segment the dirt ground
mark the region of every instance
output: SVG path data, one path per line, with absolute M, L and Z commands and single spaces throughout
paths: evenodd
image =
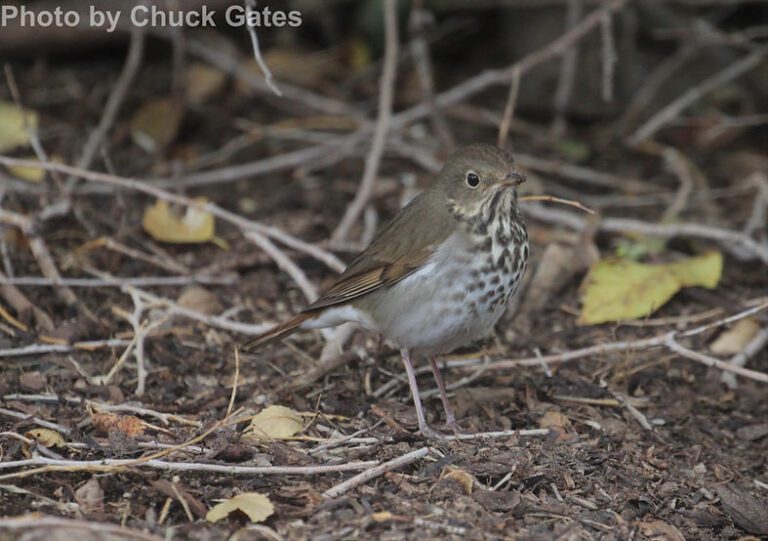
M 559 354 L 601 344 L 638 341 L 674 330 L 685 331 L 765 303 L 768 281 L 765 264 L 711 238 L 675 235 L 644 259 L 655 263 L 717 249 L 724 254 L 723 274 L 717 289 L 686 288 L 648 318 L 623 323 L 584 326 L 577 323 L 585 269 L 594 253 L 610 258 L 627 244 L 644 249 L 653 244 L 641 235 L 588 227 L 578 232 L 532 211 L 527 217 L 533 246 L 527 284 L 492 336 L 450 355 L 445 376 L 464 433 L 505 433 L 456 441 L 426 441 L 416 434 L 416 420 L 397 349 L 369 333 L 355 332 L 340 355 L 327 355 L 320 333 L 300 333 L 281 344 L 235 358 L 234 347 L 247 339 L 214 318 L 251 324 L 279 321 L 307 304 L 297 283 L 231 221 L 217 219 L 215 243 L 169 244 L 152 239 L 142 227 L 143 215 L 156 198 L 140 191 L 81 180 L 62 213 L 40 217 L 63 200 L 58 190 L 68 174 L 48 175 L 42 184 L 0 177 L 1 209 L 33 220 L 31 228 L 3 219 L 3 257 L 18 278 L 44 274 L 34 239 L 42 239 L 61 275 L 75 278 L 187 276 L 181 285 L 135 286 L 154 301 L 127 286 L 73 287 L 74 302 L 56 287 L 13 286 L 28 301 L 26 314 L 15 311 L 8 288 L 0 299 L 0 540 L 101 539 L 428 539 L 623 540 L 768 539 L 768 388 L 763 381 L 737 376 L 735 389 L 722 382 L 723 371 L 655 346 L 594 353 L 564 362 L 497 368 L 491 362 Z M 144 60 L 93 168 L 129 179 L 185 178 L 185 174 L 278 156 L 348 132 L 349 116 L 330 116 L 246 87 L 227 74 L 221 87 L 185 108 L 178 127 L 161 149 L 150 154 L 133 138 L 137 110 L 172 86 L 174 69 L 170 46 L 160 40 L 148 42 Z M 568 172 L 530 169 L 530 191 L 575 198 L 605 215 L 656 223 L 680 193 L 673 160 L 662 153 L 631 150 L 613 133 L 619 114 L 572 113 L 567 138 L 551 137 L 546 113 L 523 101 L 510 136 L 516 153 L 576 163 L 588 170 L 648 184 L 645 193 L 581 181 Z M 216 205 L 324 249 L 362 178 L 367 148 L 357 147 L 341 158 L 336 147 L 320 158 L 231 182 L 191 186 L 147 180 L 175 195 L 207 198 Z M 126 49 L 119 45 L 97 54 L 12 63 L 21 100 L 40 115 L 40 141 L 57 162 L 75 163 L 122 69 Z M 685 127 L 671 127 L 663 142 L 684 152 L 695 178 L 684 205 L 670 220 L 740 231 L 759 206 L 759 188 L 742 180 L 765 169 L 766 129 L 732 129 L 705 149 L 693 140 L 722 101 L 712 100 Z M 426 163 L 396 150 L 385 153 L 366 219 L 381 224 L 396 213 L 406 195 L 427 185 L 434 173 Z M 447 119 L 459 142 L 494 141 L 508 88 L 495 87 L 469 109 L 456 105 Z M 301 82 L 321 94 L 348 85 L 338 98 L 369 112 L 376 108 L 378 66 L 347 74 L 340 65 Z M 301 413 L 303 428 L 293 437 L 257 441 L 245 435 L 249 416 L 275 403 Z M 253 491 L 267 496 L 275 509 L 266 520 L 254 524 L 240 511 L 212 524 L 205 516 L 216 503 Z M 388 462 L 424 448 L 424 455 L 329 498 L 324 492 L 375 464 L 344 471 L 316 472 L 312 466 Z M 318 290 L 328 286 L 338 272 L 297 246 L 279 245 Z M 553 244 L 566 250 L 547 291 L 532 292 L 531 282 Z M 433 424 L 448 433 L 429 369 L 424 366 L 419 380 Z M 137 397 L 138 369 L 135 355 L 123 356 L 138 329 L 145 331 L 146 391 Z M 438 161 L 444 158 L 423 122 L 400 136 Z M 435 62 L 441 90 L 466 78 L 437 47 Z M 680 342 L 704 354 L 729 325 L 718 324 Z M 767 103 L 749 80 L 725 88 L 737 102 Z M 768 352 L 764 347 L 747 362 L 751 371 L 768 374 Z M 137 460 L 154 454 L 179 468 L 171 472 Z M 361 246 L 354 241 L 332 252 L 348 263 Z M 63 441 L 45 446 L 39 429 L 53 430 Z M 76 465 L 105 459 L 136 460 L 128 465 Z M 210 319 L 189 319 L 160 298 Z M 401 93 L 417 92 L 405 66 Z M 421 101 L 398 94 L 398 111 Z M 472 74 L 499 61 L 487 58 L 473 66 Z M 236 471 L 237 466 L 264 467 L 260 474 Z M 220 466 L 222 471 L 193 471 L 195 465 Z M 364 237 L 366 226 L 353 227 L 353 239 Z M 2 99 L 13 100 L 8 84 L 0 88 Z M 750 320 L 765 328 L 764 310 Z M 298 468 L 286 474 L 267 471 L 283 466 Z M 765 235 L 765 214 L 755 233 Z M 195 275 L 216 278 L 196 285 Z

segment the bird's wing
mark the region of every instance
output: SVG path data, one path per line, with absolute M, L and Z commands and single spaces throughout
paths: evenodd
M 345 303 L 381 288 L 393 285 L 421 268 L 436 250 L 451 234 L 451 219 L 447 211 L 441 208 L 427 208 L 428 203 L 422 196 L 418 196 L 397 215 L 386 227 L 382 229 L 372 242 L 345 270 L 329 290 L 304 311 L 312 311 L 321 308 Z

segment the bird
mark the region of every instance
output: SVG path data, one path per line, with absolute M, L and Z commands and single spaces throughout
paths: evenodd
M 414 370 L 414 361 L 428 360 L 441 396 L 447 426 L 456 431 L 460 430 L 448 398 L 437 359 L 490 333 L 515 293 L 525 272 L 529 255 L 527 228 L 518 207 L 518 188 L 527 178 L 517 170 L 511 153 L 491 145 L 478 143 L 459 148 L 448 158 L 430 186 L 404 206 L 347 267 L 327 291 L 298 314 L 246 343 L 243 348 L 250 351 L 285 338 L 300 329 L 322 329 L 351 322 L 379 334 L 399 347 L 415 407 L 419 434 L 428 439 L 443 439 L 447 437 L 427 423 Z

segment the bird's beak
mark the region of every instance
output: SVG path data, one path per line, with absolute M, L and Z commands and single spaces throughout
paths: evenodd
M 505 181 L 500 183 L 502 189 L 507 188 L 514 187 L 518 186 L 526 181 L 526 177 L 522 174 L 517 172 L 513 172 L 506 175 Z

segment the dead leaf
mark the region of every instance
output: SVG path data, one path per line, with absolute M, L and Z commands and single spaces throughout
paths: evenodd
M 725 512 L 729 515 L 736 525 L 750 533 L 758 535 L 768 535 L 768 500 L 756 498 L 748 492 L 734 484 L 728 485 L 717 485 L 715 488 Z
M 689 258 L 675 263 L 650 265 L 623 260 L 608 260 L 600 261 L 592 267 L 582 286 L 582 309 L 579 324 L 596 324 L 614 321 L 628 320 L 648 316 L 662 306 L 683 287 L 697 286 L 712 289 L 716 287 L 722 274 L 723 259 L 720 253 L 712 252 L 702 256 Z
M 218 313 L 222 310 L 222 306 L 217 297 L 208 290 L 203 287 L 197 285 L 193 285 L 184 290 L 177 300 L 177 304 L 181 307 L 208 315 L 213 315 Z
M 462 488 L 467 495 L 471 496 L 474 482 L 474 478 L 467 472 L 459 468 L 448 466 L 443 469 L 440 479 L 448 479 L 457 482 Z
M 74 496 L 76 501 L 84 513 L 88 514 L 103 511 L 103 507 L 104 493 L 97 479 L 93 477 L 76 490 Z
M 129 416 L 110 413 L 95 413 L 92 417 L 92 423 L 95 429 L 106 434 L 117 432 L 124 434 L 129 437 L 134 438 L 143 434 L 146 428 L 146 423 L 140 419 L 134 416 Z
M 570 420 L 560 412 L 553 410 L 548 410 L 543 416 L 539 422 L 540 428 L 556 428 L 565 430 L 571 426 Z
M 552 410 L 548 410 L 539 421 L 540 428 L 548 429 L 556 434 L 558 441 L 564 440 L 568 438 L 568 430 L 571 426 L 570 420 L 565 416 L 559 412 Z
M 220 92 L 223 88 L 227 79 L 226 75 L 221 71 L 207 64 L 201 63 L 194 63 L 189 66 L 185 74 L 187 98 L 188 102 L 192 104 L 201 104 Z
M 644 535 L 653 540 L 662 541 L 685 541 L 685 537 L 681 533 L 678 528 L 673 525 L 660 520 L 651 520 L 638 523 L 638 524 Z
M 218 504 L 211 508 L 206 515 L 206 520 L 212 523 L 216 522 L 224 518 L 234 511 L 238 510 L 246 514 L 253 523 L 262 522 L 274 513 L 274 506 L 267 496 L 257 493 L 243 493 Z
M 712 353 L 719 355 L 732 355 L 741 353 L 760 329 L 759 325 L 754 319 L 746 318 L 736 322 L 733 326 L 722 332 L 712 343 L 709 348 Z
M 45 375 L 38 371 L 22 373 L 19 377 L 19 383 L 22 388 L 29 391 L 38 392 L 45 388 L 47 381 Z
M 11 175 L 19 179 L 35 183 L 40 183 L 45 179 L 46 172 L 42 167 L 7 166 L 6 168 Z M 25 156 L 23 159 L 36 161 L 36 157 L 32 156 Z
M 38 116 L 36 112 L 31 110 L 21 110 L 14 102 L 0 101 L 0 153 L 5 153 L 18 147 L 27 147 L 30 143 L 27 128 L 33 132 L 37 130 L 38 124 Z
M 182 120 L 183 108 L 181 104 L 170 98 L 162 98 L 146 101 L 134 115 L 131 121 L 130 130 L 132 138 L 137 145 L 149 153 L 157 153 L 162 151 L 175 140 Z
M 145 230 L 156 240 L 169 243 L 201 243 L 211 241 L 215 234 L 215 225 L 214 218 L 210 213 L 188 206 L 183 217 L 179 217 L 171 211 L 167 201 L 158 200 L 154 205 L 146 209 L 142 223 Z M 195 199 L 202 205 L 208 201 L 204 198 Z
M 62 435 L 54 430 L 46 428 L 39 428 L 28 431 L 25 435 L 29 438 L 33 439 L 45 447 L 65 447 L 66 443 Z
M 278 405 L 273 405 L 266 408 L 252 418 L 251 422 L 244 434 L 251 438 L 259 440 L 268 439 L 282 439 L 292 437 L 304 428 L 303 422 L 299 414 L 290 408 Z

